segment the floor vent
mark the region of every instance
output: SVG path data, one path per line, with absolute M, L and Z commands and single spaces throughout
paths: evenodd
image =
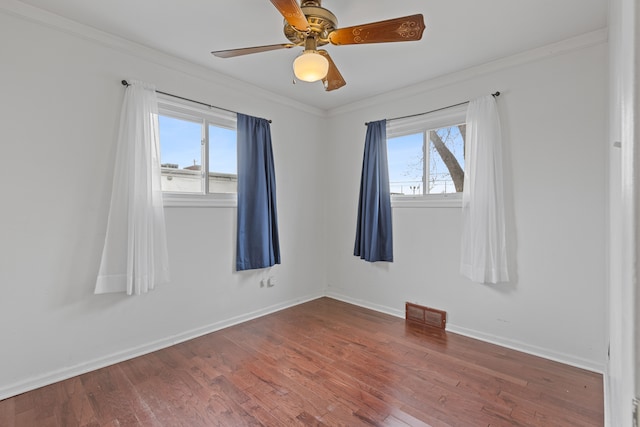
M 439 310 L 415 304 L 407 302 L 406 305 L 406 320 L 442 329 L 446 329 L 446 312 Z

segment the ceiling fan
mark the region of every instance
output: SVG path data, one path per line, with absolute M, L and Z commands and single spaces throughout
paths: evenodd
M 303 46 L 305 51 L 294 60 L 294 73 L 298 79 L 311 82 L 322 80 L 326 91 L 337 89 L 347 84 L 326 50 L 317 48 L 326 44 L 341 45 L 410 41 L 420 40 L 425 28 L 423 15 L 419 14 L 344 28 L 337 28 L 337 18 L 333 13 L 321 6 L 321 0 L 301 0 L 299 5 L 297 0 L 269 0 L 285 18 L 284 33 L 290 43 L 269 45 L 216 51 L 210 52 L 217 57 L 227 58 L 268 51 Z

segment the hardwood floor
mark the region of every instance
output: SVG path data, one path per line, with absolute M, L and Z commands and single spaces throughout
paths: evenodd
M 542 426 L 603 426 L 603 388 L 601 375 L 438 330 L 406 324 L 404 320 L 327 298 L 322 298 L 140 357 L 29 392 L 0 402 L 0 426 L 256 426 Z

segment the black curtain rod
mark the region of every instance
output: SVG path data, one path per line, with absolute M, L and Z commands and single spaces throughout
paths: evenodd
M 470 103 L 469 102 L 471 101 L 467 101 L 459 103 L 440 108 L 425 112 L 409 115 L 387 119 L 387 121 L 391 121 L 408 118 L 415 117 L 432 113 L 450 108 Z M 497 91 L 496 92 L 491 94 L 494 98 L 499 96 L 501 92 Z M 365 125 L 367 125 L 371 122 L 366 122 Z
M 168 96 L 187 101 L 201 105 L 211 108 L 215 108 L 221 110 L 236 114 L 238 114 L 238 112 L 224 108 L 205 103 L 176 95 L 157 90 L 156 89 L 156 93 L 162 94 Z M 125 87 L 131 85 L 125 80 L 120 81 Z M 272 120 L 268 120 L 269 123 L 272 123 Z

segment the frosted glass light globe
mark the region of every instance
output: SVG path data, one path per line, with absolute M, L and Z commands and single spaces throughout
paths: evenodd
M 329 63 L 327 59 L 316 51 L 305 51 L 294 60 L 293 67 L 295 76 L 300 80 L 308 82 L 314 82 L 322 79 L 327 75 L 329 67 Z

